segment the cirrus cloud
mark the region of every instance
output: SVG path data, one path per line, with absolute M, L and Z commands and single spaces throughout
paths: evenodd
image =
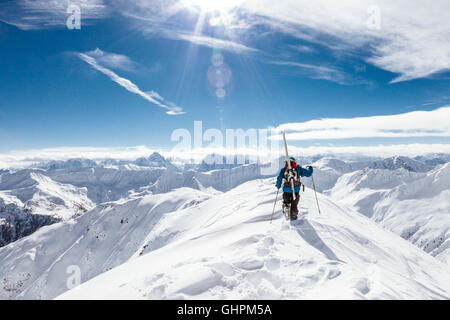
M 95 21 L 105 18 L 109 13 L 108 5 L 102 0 L 51 0 L 8 0 L 0 2 L 0 21 L 13 25 L 23 30 L 37 30 L 58 27 L 65 27 L 69 14 L 66 12 L 71 4 L 80 8 L 82 25 L 90 25 Z
M 318 0 L 278 0 L 275 5 L 273 0 L 248 0 L 235 2 L 219 12 L 219 17 L 226 16 L 226 36 L 233 36 L 232 30 L 240 30 L 233 39 L 241 37 L 256 40 L 260 38 L 261 31 L 252 27 L 268 26 L 274 30 L 301 40 L 305 43 L 328 48 L 337 56 L 347 55 L 360 57 L 366 62 L 395 74 L 391 83 L 431 77 L 435 74 L 450 70 L 450 23 L 448 17 L 450 2 L 446 0 L 436 0 L 429 2 L 422 0 L 399 0 L 395 1 L 383 0 L 344 0 L 340 1 Z M 125 15 L 134 18 L 145 15 L 150 23 L 150 29 L 167 29 L 171 17 L 175 17 L 181 12 L 190 12 L 189 2 L 182 0 L 157 0 L 150 2 L 142 0 L 133 0 L 130 6 L 130 1 L 118 1 L 115 6 Z M 163 37 L 169 35 L 174 39 L 173 32 L 180 33 L 178 38 L 202 45 L 225 40 L 216 36 L 204 40 L 197 34 L 186 36 L 183 29 L 171 29 L 172 33 L 159 33 Z M 284 49 L 310 52 L 315 47 L 297 44 Z M 199 20 L 204 19 L 207 14 L 200 7 Z M 371 21 L 379 21 L 379 25 L 372 25 Z M 233 28 L 245 24 L 247 28 Z
M 439 137 L 450 137 L 450 106 L 446 106 L 430 111 L 415 111 L 401 114 L 350 118 L 329 118 L 314 120 L 298 123 L 289 123 L 283 124 L 273 129 L 274 132 L 286 131 L 286 138 L 290 140 L 319 140 L 342 139 L 367 138 L 396 138 Z M 272 139 L 281 139 L 281 135 L 274 135 Z
M 78 53 L 79 58 L 87 63 L 92 67 L 97 70 L 109 77 L 110 79 L 124 88 L 128 91 L 138 95 L 155 105 L 162 108 L 170 110 L 166 112 L 169 115 L 177 115 L 184 114 L 181 107 L 177 106 L 170 102 L 166 102 L 159 94 L 154 91 L 146 92 L 142 91 L 139 87 L 128 79 L 121 77 L 111 70 L 101 65 L 98 59 L 110 56 L 115 57 L 120 56 L 115 54 L 105 53 L 99 49 L 84 53 Z M 128 61 L 129 59 L 124 59 L 122 55 L 120 59 L 114 59 L 115 63 L 119 60 L 124 61 Z

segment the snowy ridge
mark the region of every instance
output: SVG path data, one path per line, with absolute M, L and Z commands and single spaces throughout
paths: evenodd
M 76 219 L 47 226 L 40 229 L 32 235 L 10 244 L 0 250 L 0 278 L 2 285 L 0 289 L 0 299 L 49 299 L 66 290 L 67 268 L 72 265 L 78 266 L 85 281 L 126 261 L 142 252 L 144 247 L 155 248 L 171 241 L 173 237 L 167 237 L 163 234 L 151 233 L 160 220 L 165 218 L 164 214 L 176 211 L 202 202 L 210 197 L 206 194 L 192 189 L 184 188 L 171 193 L 147 196 L 117 204 L 113 203 L 99 205 L 93 210 Z
M 226 191 L 246 181 L 262 177 L 260 164 L 252 164 L 226 169 L 201 172 L 190 170 L 181 172 L 160 154 L 154 153 L 150 157 L 138 159 L 132 163 L 116 163 L 100 164 L 87 160 L 81 161 L 76 159 L 63 162 L 51 163 L 47 166 L 48 170 L 38 169 L 28 169 L 11 172 L 6 172 L 0 175 L 0 197 L 3 201 L 0 210 L 0 246 L 7 244 L 33 232 L 43 226 L 76 216 L 83 213 L 101 203 L 135 198 L 150 194 L 163 193 L 182 187 L 187 187 L 208 192 L 214 194 L 220 191 Z M 16 226 L 21 226 L 19 230 L 25 226 L 26 231 L 16 230 Z
M 375 169 L 382 169 L 395 170 L 401 168 L 403 168 L 409 171 L 418 172 L 425 172 L 430 170 L 434 167 L 424 163 L 405 157 L 400 156 L 396 156 L 382 160 L 373 162 L 370 166 L 370 168 Z
M 71 159 L 64 161 L 61 160 L 57 161 L 50 161 L 50 162 L 38 165 L 37 167 L 40 168 L 47 170 L 69 169 L 76 169 L 94 167 L 98 165 L 95 161 L 88 159 L 77 158 L 75 159 Z
M 179 170 L 171 163 L 171 162 L 167 160 L 160 154 L 156 152 L 152 153 L 148 158 L 140 158 L 136 159 L 133 163 L 139 166 L 144 166 L 157 168 L 160 167 L 175 171 Z
M 119 204 L 151 195 L 165 193 L 184 187 L 199 190 L 210 195 L 220 194 L 248 181 L 266 177 L 263 165 L 254 163 L 239 166 L 231 165 L 224 170 L 220 164 L 196 167 L 197 170 L 181 170 L 182 165 L 177 164 L 177 168 L 157 152 L 148 157 L 130 161 L 112 159 L 100 161 L 73 159 L 64 162 L 54 162 L 46 166 L 47 170 L 33 169 L 0 171 L 0 247 L 29 235 L 44 226 L 81 215 L 93 207 L 112 202 Z M 305 166 L 312 163 L 317 190 L 331 196 L 340 205 L 360 212 L 406 239 L 444 262 L 449 263 L 449 213 L 450 201 L 448 196 L 450 175 L 445 164 L 436 166 L 432 169 L 424 161 L 443 162 L 449 155 L 434 154 L 413 160 L 403 157 L 394 157 L 374 162 L 363 161 L 351 162 L 323 157 L 296 157 L 300 165 Z M 312 188 L 311 178 L 302 180 L 307 187 Z M 284 159 L 279 157 L 278 162 L 282 165 Z
M 140 157 L 133 161 L 120 160 L 112 159 L 107 159 L 100 161 L 95 161 L 90 159 L 80 158 L 74 158 L 66 160 L 54 160 L 33 165 L 32 167 L 47 170 L 75 169 L 89 168 L 98 167 L 104 167 L 110 165 L 134 165 L 146 167 L 159 168 L 165 168 L 173 170 L 177 170 L 177 168 L 169 161 L 165 159 L 162 155 L 157 152 L 153 152 L 149 157 Z
M 343 175 L 332 189 L 327 192 L 333 199 L 358 211 L 373 219 L 384 227 L 395 232 L 449 265 L 450 262 L 450 163 L 445 163 L 428 172 L 412 172 L 402 168 L 395 170 L 366 169 Z
M 347 162 L 335 159 L 323 158 L 311 164 L 314 168 L 314 177 L 317 181 L 321 181 L 316 186 L 317 190 L 320 192 L 330 189 L 335 185 L 337 181 L 343 174 L 356 171 L 365 168 L 369 166 L 369 163 L 363 162 Z M 311 179 L 303 179 L 302 183 L 303 183 L 308 187 L 313 188 L 312 184 Z M 309 162 L 299 162 L 302 164 L 306 164 Z
M 366 162 L 347 162 L 340 160 L 329 158 L 323 158 L 313 163 L 314 168 L 316 168 L 320 170 L 333 170 L 338 173 L 340 174 L 347 173 L 363 169 L 364 168 L 368 167 L 368 163 Z
M 280 209 L 276 212 L 273 224 L 269 223 L 275 192 L 272 179 L 251 181 L 223 194 L 216 196 L 197 205 L 170 213 L 152 230 L 153 234 L 164 235 L 164 245 L 144 249 L 144 254 L 100 275 L 58 297 L 62 299 L 181 299 L 202 298 L 223 299 L 284 299 L 289 298 L 378 299 L 448 299 L 450 295 L 450 273 L 447 266 L 396 235 L 383 229 L 370 219 L 341 207 L 324 195 L 320 195 L 322 215 L 317 214 L 313 192 L 308 189 L 302 195 L 300 209 L 303 219 L 290 223 L 281 218 Z M 254 197 L 255 191 L 260 197 Z
M 418 156 L 413 159 L 416 160 L 431 166 L 434 166 L 447 163 L 448 162 L 450 162 L 450 154 L 436 153 L 432 153 L 434 154 L 430 154 L 422 156 Z
M 32 233 L 41 227 L 50 224 L 60 221 L 70 219 L 78 216 L 93 208 L 94 204 L 87 196 L 87 188 L 77 188 L 71 185 L 58 183 L 52 180 L 38 171 L 33 171 L 27 170 L 18 174 L 2 174 L 0 182 L 0 246 L 2 246 Z

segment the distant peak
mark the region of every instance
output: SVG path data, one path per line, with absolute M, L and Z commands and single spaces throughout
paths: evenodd
M 433 167 L 426 164 L 410 158 L 403 156 L 396 155 L 392 157 L 387 158 L 373 162 L 370 168 L 377 169 L 382 169 L 395 170 L 401 168 L 403 168 L 409 171 L 418 172 L 424 172 L 428 171 Z
M 153 161 L 164 161 L 166 160 L 161 154 L 157 152 L 153 152 L 148 158 L 148 160 Z

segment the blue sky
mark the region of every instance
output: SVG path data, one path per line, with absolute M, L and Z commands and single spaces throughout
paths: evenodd
M 151 148 L 171 148 L 170 134 L 177 128 L 193 130 L 193 120 L 203 120 L 203 128 L 257 128 L 276 127 L 295 122 L 301 132 L 304 124 L 311 120 L 400 115 L 422 110 L 432 112 L 450 104 L 448 34 L 450 27 L 446 14 L 450 6 L 444 1 L 436 1 L 424 9 L 420 1 L 394 4 L 378 0 L 380 23 L 377 28 L 368 28 L 367 21 L 375 17 L 370 12 L 370 1 L 344 1 L 344 5 L 329 5 L 298 1 L 238 1 L 221 2 L 197 0 L 165 1 L 71 1 L 81 8 L 81 30 L 67 29 L 67 1 L 58 1 L 50 7 L 46 1 L 2 1 L 0 17 L 0 152 L 35 149 L 69 147 L 120 147 L 145 145 Z M 398 128 L 404 133 L 400 136 L 386 136 L 354 130 L 351 135 L 336 139 L 312 135 L 308 138 L 291 135 L 293 145 L 300 146 L 320 145 L 349 146 L 391 145 L 412 143 L 427 144 L 449 144 L 448 127 L 440 121 L 434 122 L 433 112 L 425 126 L 420 121 L 422 113 L 413 113 L 415 126 Z M 335 129 L 340 132 L 348 130 L 346 121 L 342 127 Z M 377 125 L 382 132 L 384 122 L 382 118 Z M 433 128 L 439 132 L 434 135 L 428 134 Z M 395 131 L 392 126 L 385 130 Z

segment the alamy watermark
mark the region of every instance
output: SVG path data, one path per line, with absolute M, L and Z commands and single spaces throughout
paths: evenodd
M 71 265 L 67 267 L 66 272 L 69 275 L 66 281 L 66 286 L 69 290 L 74 288 L 80 285 L 81 281 L 81 270 L 79 266 L 77 265 Z
M 274 162 L 272 158 L 274 154 L 281 154 L 282 150 L 280 141 L 271 129 L 225 129 L 224 132 L 215 128 L 211 128 L 204 131 L 202 121 L 194 121 L 193 130 L 193 134 L 188 129 L 180 128 L 173 131 L 171 135 L 171 141 L 178 143 L 171 149 L 175 153 L 193 153 L 211 150 L 219 150 L 221 151 L 213 156 L 206 157 L 203 161 L 209 164 L 236 164 L 259 163 L 264 165 L 260 166 L 261 174 L 272 174 L 278 170 L 279 166 L 278 160 Z
M 66 21 L 66 25 L 69 30 L 77 30 L 81 29 L 81 8 L 79 4 L 69 3 L 66 12 L 69 15 Z M 86 0 L 81 0 L 82 2 L 86 2 Z

